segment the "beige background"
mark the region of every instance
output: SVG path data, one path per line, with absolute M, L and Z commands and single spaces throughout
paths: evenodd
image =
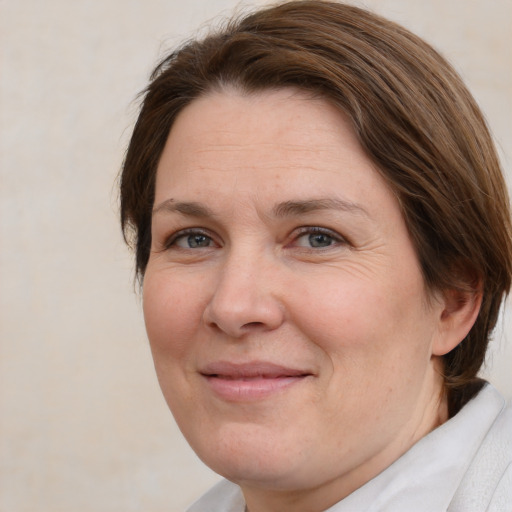
M 144 85 L 153 64 L 162 53 L 218 13 L 227 12 L 236 4 L 231 0 L 0 0 L 0 238 L 0 512 L 85 512 L 178 511 L 219 477 L 204 468 L 181 438 L 157 386 L 142 323 L 140 303 L 133 290 L 131 257 L 123 245 L 117 222 L 116 176 L 136 112 L 135 95 Z M 499 144 L 505 168 L 510 175 L 512 154 L 512 84 L 511 51 L 512 1 L 506 0 L 367 0 L 366 5 L 408 26 L 438 47 L 455 63 L 484 109 Z M 487 372 L 507 397 L 512 397 L 512 371 L 511 326 L 509 313 L 501 323 Z

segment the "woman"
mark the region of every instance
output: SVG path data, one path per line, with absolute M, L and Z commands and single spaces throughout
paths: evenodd
M 192 41 L 165 59 L 153 73 L 125 159 L 121 184 L 121 219 L 126 235 L 132 237 L 143 291 L 145 321 L 161 389 L 183 433 L 201 459 L 226 479 L 191 507 L 190 511 L 438 511 L 508 510 L 512 501 L 512 413 L 496 390 L 477 377 L 502 299 L 510 287 L 511 246 L 508 198 L 493 145 L 480 111 L 454 71 L 432 48 L 399 26 L 353 6 L 313 0 L 286 3 L 256 12 L 199 41 Z

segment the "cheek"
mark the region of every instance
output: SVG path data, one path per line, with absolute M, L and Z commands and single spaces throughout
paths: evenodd
M 193 364 L 195 334 L 202 314 L 197 306 L 198 298 L 191 292 L 195 288 L 188 283 L 181 282 L 173 276 L 159 272 L 154 274 L 150 271 L 145 274 L 143 293 L 143 308 L 147 334 L 149 341 L 157 377 L 164 397 L 170 409 L 177 420 L 183 416 L 190 415 L 189 404 L 195 403 L 193 399 L 193 391 L 190 387 L 188 380 Z M 191 289 L 190 293 L 184 292 Z
M 144 280 L 143 297 L 143 309 L 147 333 L 155 359 L 155 363 L 159 364 L 158 356 L 168 354 L 176 358 L 186 352 L 195 331 L 199 325 L 202 314 L 201 305 L 202 301 L 196 290 L 201 288 L 190 285 L 189 281 L 184 282 L 171 275 L 157 275 L 147 272 Z
M 350 279 L 342 275 L 335 278 L 331 275 L 322 280 L 318 278 L 311 282 L 307 282 L 290 297 L 294 303 L 289 309 L 295 313 L 295 321 L 301 324 L 301 329 L 308 332 L 309 338 L 330 342 L 332 350 L 343 350 L 353 344 L 359 344 L 365 340 L 371 332 L 375 323 L 382 320 L 385 315 L 383 310 L 381 296 L 374 285 L 367 286 L 359 280 Z
M 403 360 L 420 356 L 418 348 L 424 361 L 430 338 L 430 322 L 426 322 L 427 314 L 423 305 L 423 288 L 420 280 L 417 287 L 414 278 L 405 283 L 396 276 L 396 280 L 363 279 L 359 276 L 340 274 L 338 279 L 315 279 L 315 287 L 307 283 L 294 295 L 296 305 L 289 309 L 297 311 L 295 319 L 303 332 L 330 356 L 333 366 L 342 366 L 347 377 L 359 370 L 367 374 L 375 371 L 381 375 L 385 371 L 392 371 Z

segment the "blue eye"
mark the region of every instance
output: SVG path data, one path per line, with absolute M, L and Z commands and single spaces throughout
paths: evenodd
M 327 247 L 335 243 L 332 237 L 323 233 L 308 234 L 308 241 L 311 247 Z
M 210 238 L 204 235 L 200 234 L 191 234 L 193 235 L 189 235 L 186 237 L 182 237 L 185 238 L 189 248 L 209 247 L 211 242 Z
M 310 248 L 319 248 L 317 249 L 327 248 L 344 242 L 344 240 L 338 235 L 322 228 L 309 228 L 308 230 L 296 238 L 294 244 L 299 247 Z
M 169 248 L 173 247 L 178 247 L 184 249 L 196 249 L 212 247 L 214 244 L 212 238 L 200 232 L 185 232 L 173 237 L 166 245 Z

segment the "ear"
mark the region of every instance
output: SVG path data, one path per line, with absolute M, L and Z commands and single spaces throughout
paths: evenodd
M 451 289 L 443 291 L 440 298 L 441 303 L 438 334 L 434 341 L 432 349 L 432 354 L 438 356 L 443 356 L 455 348 L 467 335 L 473 326 L 479 313 L 482 301 L 482 286 L 480 281 L 464 289 Z

